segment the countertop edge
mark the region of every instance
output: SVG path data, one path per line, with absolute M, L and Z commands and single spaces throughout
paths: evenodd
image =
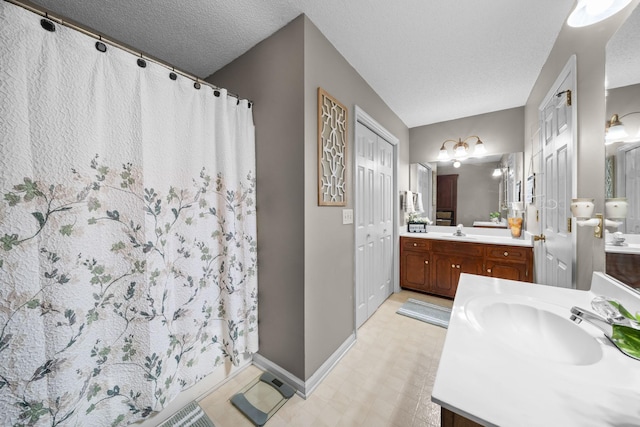
M 412 233 L 404 231 L 400 233 L 399 237 L 419 238 L 424 239 L 450 241 L 456 242 L 473 243 L 491 245 L 498 245 L 522 247 L 533 248 L 533 244 L 530 240 L 524 239 L 516 239 L 508 237 L 496 236 L 475 235 L 459 237 L 453 235 L 449 236 L 445 234 L 440 234 L 432 232 L 422 233 Z

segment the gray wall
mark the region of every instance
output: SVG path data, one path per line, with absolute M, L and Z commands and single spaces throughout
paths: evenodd
M 577 193 L 574 197 L 586 197 L 595 198 L 596 212 L 604 212 L 604 189 L 605 155 L 603 118 L 606 118 L 605 111 L 604 81 L 605 77 L 605 48 L 608 41 L 639 2 L 635 0 L 626 10 L 600 23 L 581 28 L 572 28 L 564 25 L 547 60 L 540 73 L 525 106 L 525 165 L 530 164 L 532 153 L 538 152 L 538 109 L 547 93 L 571 56 L 575 54 L 577 58 L 577 84 L 575 101 L 578 114 L 577 171 Z M 577 227 L 577 270 L 576 281 L 578 289 L 589 289 L 593 271 L 603 271 L 605 266 L 604 239 L 593 239 L 593 229 L 589 227 Z M 527 230 L 537 233 L 538 229 L 533 210 L 529 209 Z
M 437 175 L 458 174 L 457 189 L 457 206 L 456 223 L 461 223 L 466 227 L 472 227 L 474 221 L 490 221 L 489 213 L 499 211 L 499 183 L 502 178 L 491 177 L 497 163 L 481 163 L 477 164 L 464 164 L 457 169 L 452 166 L 439 166 Z
M 305 156 L 304 135 L 304 20 L 299 17 L 206 80 L 254 101 L 254 122 L 256 130 L 258 255 L 258 296 L 259 336 L 260 354 L 300 378 L 304 378 L 304 250 L 304 205 L 305 191 L 304 180 Z
M 312 375 L 321 365 L 354 330 L 354 259 L 355 249 L 353 225 L 342 225 L 342 207 L 318 207 L 317 202 L 317 88 L 322 87 L 349 109 L 349 149 L 348 154 L 350 191 L 348 195 L 348 207 L 353 209 L 353 161 L 355 104 L 360 107 L 400 140 L 400 153 L 399 188 L 408 189 L 408 153 L 409 131 L 402 121 L 396 116 L 366 82 L 329 42 L 309 19 L 305 17 L 305 326 L 306 378 Z
M 337 51 L 308 18 L 300 16 L 278 32 L 206 80 L 255 101 L 254 120 L 256 128 L 258 195 L 257 203 L 258 231 L 260 354 L 303 380 L 307 380 L 354 331 L 354 225 L 342 225 L 342 207 L 317 207 L 317 87 L 322 87 L 349 109 L 348 208 L 353 208 L 352 156 L 354 137 L 354 104 L 359 106 L 399 139 L 399 188 L 408 188 L 409 130 Z
M 489 154 L 501 154 L 524 151 L 523 131 L 524 127 L 524 106 L 500 111 L 417 127 L 410 129 L 410 153 L 409 157 L 411 163 L 424 163 L 436 160 L 443 141 L 450 139 L 466 138 L 471 135 L 477 135 L 483 142 Z M 451 148 L 452 143 L 448 143 L 447 147 Z

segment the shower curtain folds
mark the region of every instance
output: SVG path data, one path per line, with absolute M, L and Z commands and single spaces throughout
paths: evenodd
M 95 39 L 59 24 L 53 32 L 42 29 L 39 16 L 3 0 L 0 7 L 0 425 L 127 425 L 162 409 L 180 392 L 225 363 L 238 363 L 243 354 L 257 352 L 257 277 L 254 126 L 250 106 L 221 90 L 218 98 L 207 85 L 196 91 L 191 80 L 180 76 L 172 80 L 167 69 L 151 62 L 141 69 L 134 55 L 111 46 L 103 53 L 95 48 Z

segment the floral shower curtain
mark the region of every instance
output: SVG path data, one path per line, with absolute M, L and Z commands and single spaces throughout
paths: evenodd
M 4 1 L 0 5 L 0 425 L 126 425 L 163 408 L 174 396 L 224 363 L 237 363 L 241 354 L 257 352 L 257 299 L 254 131 L 250 104 L 208 87 L 196 89 L 192 81 L 182 77 L 172 80 L 166 68 L 149 62 L 143 69 L 132 54 L 110 46 L 104 53 L 96 49 L 96 40 L 58 24 L 53 32 L 42 29 L 39 16 Z

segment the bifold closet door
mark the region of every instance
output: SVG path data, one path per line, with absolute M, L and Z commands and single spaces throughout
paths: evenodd
M 356 160 L 356 213 L 356 327 L 362 325 L 392 292 L 393 280 L 393 234 L 392 230 L 393 216 L 393 146 L 361 123 L 357 123 L 355 152 Z

